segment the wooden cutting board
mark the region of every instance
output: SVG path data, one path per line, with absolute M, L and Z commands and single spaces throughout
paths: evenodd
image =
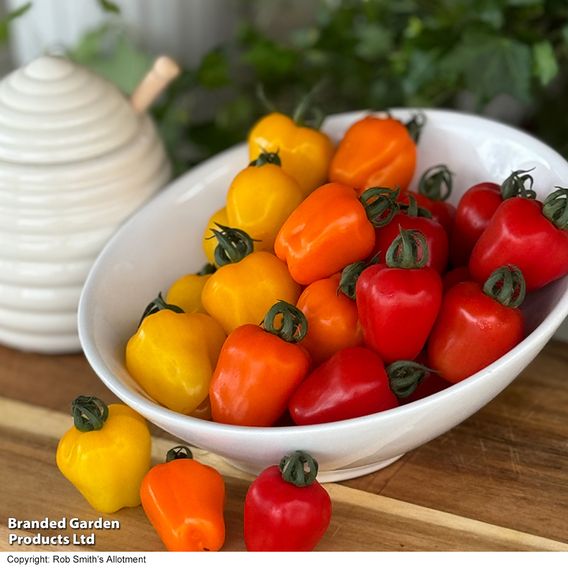
M 336 551 L 477 551 L 568 551 L 568 345 L 553 341 L 526 371 L 494 401 L 464 423 L 379 472 L 338 484 L 325 484 L 333 503 L 332 524 L 317 550 Z M 58 357 L 41 356 L 0 348 L 0 476 L 0 550 L 89 551 L 161 551 L 165 549 L 139 506 L 102 517 L 120 521 L 120 530 L 96 530 L 96 545 L 48 546 L 20 546 L 8 544 L 8 534 L 30 535 L 39 532 L 11 530 L 7 527 L 8 517 L 31 519 L 74 517 L 89 521 L 100 517 L 55 467 L 55 448 L 60 437 L 72 424 L 67 411 L 70 401 L 79 394 L 93 394 L 111 401 L 117 400 L 94 375 L 81 355 Z M 224 476 L 227 484 L 226 524 L 227 536 L 224 550 L 243 550 L 243 502 L 251 477 L 228 465 L 217 456 L 197 450 L 195 458 L 216 467 Z M 153 460 L 160 461 L 175 439 L 154 427 Z M 42 531 L 43 534 L 92 533 L 93 531 Z

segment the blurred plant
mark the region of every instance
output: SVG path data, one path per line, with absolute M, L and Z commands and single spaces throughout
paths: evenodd
M 9 12 L 4 18 L 0 19 L 0 45 L 5 43 L 9 40 L 10 23 L 16 19 L 22 16 L 31 8 L 32 4 L 31 2 L 28 2 Z
M 270 27 L 264 29 L 253 20 L 242 23 L 233 42 L 222 46 L 206 55 L 191 80 L 171 95 L 158 112 L 167 115 L 185 89 L 225 92 L 225 97 L 212 114 L 204 119 L 189 116 L 177 138 L 192 144 L 200 151 L 196 155 L 198 160 L 245 138 L 250 125 L 266 110 L 254 94 L 260 83 L 275 107 L 289 113 L 301 96 L 323 81 L 323 85 L 318 91 L 318 104 L 328 113 L 364 108 L 381 109 L 397 106 L 456 107 L 463 92 L 469 93 L 474 102 L 473 110 L 481 114 L 497 96 L 509 95 L 524 111 L 524 126 L 568 154 L 564 123 L 556 117 L 565 115 L 568 104 L 562 96 L 553 96 L 551 86 L 561 91 L 566 80 L 568 61 L 568 2 L 560 0 L 343 0 L 320 0 L 310 20 L 276 40 Z M 271 2 L 276 25 L 286 11 L 286 1 Z M 550 119 L 551 99 L 558 100 L 555 119 Z
M 316 100 L 326 113 L 357 109 L 383 109 L 396 106 L 455 107 L 461 104 L 464 92 L 469 94 L 475 113 L 487 112 L 495 98 L 506 96 L 523 110 L 523 126 L 568 155 L 568 143 L 562 118 L 567 112 L 566 92 L 568 60 L 568 2 L 564 0 L 366 0 L 320 0 L 303 4 L 309 12 L 305 22 L 282 34 L 281 25 L 291 1 L 241 2 L 252 16 L 242 22 L 234 39 L 206 54 L 195 69 L 186 69 L 152 110 L 179 174 L 197 162 L 245 138 L 252 123 L 266 110 L 256 95 L 258 85 L 262 85 L 270 100 L 283 112 L 290 112 L 300 97 L 321 82 Z M 133 43 L 115 15 L 112 22 L 86 35 L 70 55 L 114 81 L 128 93 L 148 67 L 151 58 Z M 255 14 L 271 12 L 275 26 L 260 25 Z M 102 7 L 116 13 L 119 7 L 108 0 L 98 0 Z

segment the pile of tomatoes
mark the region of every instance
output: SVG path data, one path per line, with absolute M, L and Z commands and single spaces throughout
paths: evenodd
M 336 146 L 322 131 L 295 123 L 285 115 L 271 112 L 252 128 L 248 141 L 251 163 L 236 175 L 227 191 L 226 205 L 210 218 L 204 230 L 203 248 L 209 262 L 201 273 L 184 275 L 170 287 L 166 296 L 151 304 L 126 350 L 126 363 L 134 378 L 158 401 L 171 409 L 224 423 L 249 426 L 300 425 L 343 420 L 389 409 L 432 393 L 468 377 L 500 358 L 525 337 L 521 304 L 527 295 L 568 273 L 568 189 L 541 188 L 550 195 L 542 202 L 537 198 L 531 171 L 514 170 L 506 180 L 484 181 L 466 190 L 456 207 L 448 202 L 455 174 L 444 163 L 416 173 L 418 134 L 424 118 L 417 114 L 407 125 L 391 116 L 368 115 L 353 123 Z M 415 191 L 408 188 L 415 175 L 419 180 Z
M 146 307 L 138 327 L 126 345 L 127 370 L 156 401 L 174 411 L 222 423 L 246 426 L 308 425 L 350 419 L 393 408 L 428 395 L 467 378 L 501 357 L 523 340 L 525 332 L 521 306 L 526 296 L 568 273 L 568 188 L 541 188 L 549 197 L 538 200 L 530 171 L 515 170 L 504 180 L 486 180 L 469 188 L 455 207 L 448 202 L 455 175 L 444 163 L 416 173 L 418 135 L 423 118 L 419 115 L 406 124 L 390 116 L 365 116 L 351 125 L 336 147 L 324 133 L 273 112 L 255 124 L 249 136 L 250 164 L 237 174 L 227 189 L 226 205 L 210 218 L 204 230 L 203 249 L 209 261 L 200 273 L 183 275 Z M 311 550 L 327 529 L 331 514 L 330 498 L 315 480 L 317 461 L 299 450 L 291 460 L 265 470 L 250 486 L 245 503 L 244 534 L 248 550 Z M 173 543 L 169 549 L 194 549 L 195 543 Z M 304 512 L 298 517 L 282 513 L 295 506 Z M 415 190 L 408 189 L 413 178 L 420 178 Z

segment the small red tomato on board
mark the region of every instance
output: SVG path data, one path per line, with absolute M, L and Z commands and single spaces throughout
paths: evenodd
M 371 265 L 362 272 L 356 282 L 356 302 L 366 344 L 378 353 L 387 364 L 400 360 L 414 360 L 423 349 L 438 313 L 442 297 L 442 284 L 440 275 L 436 270 L 427 267 L 428 249 L 424 236 L 418 232 L 401 229 L 400 235 L 388 249 L 385 263 Z
M 306 552 L 314 549 L 329 527 L 332 511 L 331 499 L 324 487 L 316 479 L 318 467 L 316 460 L 306 452 L 297 451 L 282 459 L 279 465 L 270 466 L 260 473 L 250 486 L 245 497 L 244 514 L 244 534 L 245 544 L 248 551 L 289 551 Z
M 518 197 L 510 198 L 501 204 L 473 249 L 469 264 L 469 269 L 473 278 L 482 283 L 499 266 L 510 264 L 517 266 L 523 274 L 528 292 L 536 290 L 568 273 L 568 189 L 559 188 L 548 196 L 543 203 L 533 198 Z
M 377 255 L 378 262 L 384 262 L 386 252 L 395 239 L 400 235 L 400 229 L 415 230 L 420 232 L 425 237 L 429 253 L 426 266 L 434 269 L 441 274 L 445 271 L 448 263 L 448 252 L 449 246 L 447 232 L 439 222 L 432 218 L 428 211 L 418 207 L 417 202 L 411 194 L 407 194 L 409 204 L 396 213 L 388 223 L 375 229 L 375 245 L 373 255 Z
M 451 232 L 456 211 L 456 207 L 447 201 L 451 195 L 453 184 L 453 174 L 446 165 L 440 164 L 429 167 L 423 174 L 418 183 L 418 187 L 417 192 L 403 192 L 400 194 L 399 201 L 404 204 L 409 204 L 409 196 L 414 196 L 419 206 L 428 210 L 431 214 L 433 219 L 442 225 L 448 234 Z
M 503 201 L 518 195 L 531 195 L 532 189 L 526 188 L 527 183 L 532 187 L 532 177 L 522 170 L 516 170 L 501 185 L 491 182 L 483 182 L 470 187 L 463 195 L 459 201 L 450 238 L 450 259 L 453 267 L 467 265 L 473 248 L 496 211 Z
M 311 372 L 295 391 L 288 404 L 290 414 L 294 422 L 299 425 L 325 423 L 363 416 L 398 406 L 398 400 L 390 388 L 388 375 L 383 362 L 376 353 L 365 347 L 353 347 L 340 350 Z
M 517 267 L 505 266 L 495 271 L 482 287 L 478 282 L 461 282 L 452 287 L 445 295 L 438 318 L 430 336 L 427 349 L 429 367 L 433 368 L 443 378 L 452 383 L 456 383 L 474 374 L 503 356 L 520 342 L 524 336 L 524 326 L 522 313 L 518 308 L 525 296 L 525 286 L 522 273 Z

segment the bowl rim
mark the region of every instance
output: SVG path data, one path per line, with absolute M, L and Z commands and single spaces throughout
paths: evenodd
M 198 176 L 200 171 L 209 169 L 218 162 L 223 163 L 227 157 L 241 152 L 246 143 L 242 141 L 199 164 L 169 184 L 153 197 L 126 221 L 114 234 L 97 257 L 88 274 L 80 296 L 78 308 L 78 329 L 80 343 L 87 361 L 99 378 L 120 400 L 162 424 L 183 422 L 202 432 L 219 433 L 250 437 L 290 436 L 333 432 L 353 428 L 366 427 L 390 420 L 393 415 L 400 417 L 406 414 L 412 414 L 440 404 L 445 400 L 474 389 L 500 367 L 505 365 L 535 344 L 548 341 L 568 314 L 568 287 L 561 297 L 552 312 L 528 335 L 516 346 L 496 361 L 467 378 L 427 397 L 387 410 L 360 417 L 318 424 L 258 427 L 226 424 L 200 419 L 173 411 L 136 392 L 115 377 L 98 350 L 89 328 L 89 314 L 93 312 L 93 294 L 102 267 L 115 246 L 129 230 L 132 224 L 137 224 L 141 218 L 151 213 L 156 204 L 165 201 L 182 192 L 188 175 Z M 517 139 L 547 154 L 547 159 L 568 169 L 568 162 L 556 151 L 537 138 L 515 127 L 484 117 L 462 111 L 426 108 L 395 108 L 389 110 L 395 115 L 423 112 L 428 116 L 457 121 L 474 122 L 513 136 Z M 367 114 L 384 115 L 384 111 L 359 110 L 334 114 L 327 117 L 322 128 L 324 132 L 329 124 L 339 120 L 350 122 Z

